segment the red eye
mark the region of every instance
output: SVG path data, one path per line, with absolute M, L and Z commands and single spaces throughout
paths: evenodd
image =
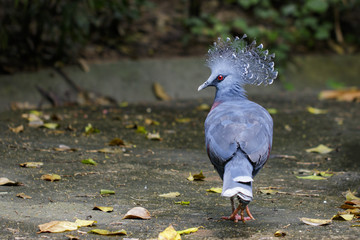
M 222 75 L 218 75 L 217 78 L 218 81 L 222 81 L 224 78 L 224 76 Z

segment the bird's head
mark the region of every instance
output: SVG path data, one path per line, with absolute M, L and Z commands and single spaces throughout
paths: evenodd
M 271 84 L 277 76 L 277 72 L 274 68 L 274 61 L 273 63 L 274 54 L 268 56 L 268 50 L 263 50 L 263 45 L 256 46 L 256 42 L 254 40 L 250 45 L 245 41 L 246 35 L 241 38 L 236 37 L 233 41 L 229 38 L 224 41 L 220 37 L 208 51 L 207 62 L 208 67 L 211 69 L 211 75 L 203 84 L 199 86 L 198 91 L 199 91 L 209 86 L 215 86 L 217 90 L 226 93 L 230 92 L 234 94 L 244 92 L 243 85 L 248 84 L 254 84 L 259 85 L 263 83 L 266 84 Z

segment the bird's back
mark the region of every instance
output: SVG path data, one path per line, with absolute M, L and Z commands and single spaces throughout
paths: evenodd
M 271 117 L 265 109 L 259 105 L 246 99 L 241 100 L 227 101 L 219 103 L 215 102 L 214 106 L 208 115 L 205 124 L 205 139 L 207 151 L 210 159 L 215 168 L 218 172 L 221 178 L 223 178 L 225 165 L 228 162 L 240 151 L 253 166 L 253 171 L 251 177 L 255 176 L 266 162 L 268 158 L 272 144 L 272 140 L 273 122 Z

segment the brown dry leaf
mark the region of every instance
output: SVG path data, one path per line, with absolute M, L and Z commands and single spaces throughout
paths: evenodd
M 108 153 L 114 154 L 119 153 L 123 153 L 125 150 L 118 148 L 101 148 L 103 149 L 93 150 L 89 150 L 89 152 L 93 152 Z
M 43 164 L 42 162 L 24 162 L 26 163 L 22 163 L 18 164 L 22 167 L 29 168 L 39 168 L 44 165 Z
M 94 206 L 93 210 L 98 210 L 106 212 L 112 212 L 113 211 L 113 207 L 99 206 Z
M 125 146 L 125 142 L 121 139 L 119 138 L 115 138 L 111 140 L 108 144 L 110 146 Z
M 272 195 L 277 193 L 280 191 L 273 189 L 260 189 L 259 192 L 263 194 L 270 195 Z
M 317 226 L 321 226 L 331 224 L 332 220 L 333 219 L 320 219 L 304 218 L 300 218 L 301 221 L 308 225 Z
M 23 132 L 24 130 L 24 126 L 23 125 L 19 125 L 19 126 L 12 128 L 14 127 L 9 127 L 10 130 L 15 133 Z
M 174 198 L 180 196 L 180 193 L 178 192 L 169 192 L 171 193 L 162 194 L 158 195 L 161 197 L 170 198 Z
M 335 99 L 339 101 L 348 101 L 346 102 L 360 101 L 360 89 L 354 88 L 349 88 L 351 89 L 335 90 L 325 90 L 320 92 L 319 97 L 320 100 Z
M 156 97 L 160 100 L 167 101 L 171 100 L 171 97 L 167 94 L 163 88 L 159 83 L 155 82 L 153 85 L 153 90 Z
M 81 239 L 77 236 L 71 235 L 69 234 L 65 236 L 69 239 L 67 240 L 79 240 Z
M 90 69 L 89 65 L 88 65 L 86 60 L 82 58 L 78 58 L 80 59 L 77 59 L 80 66 L 83 71 L 87 73 L 91 70 Z
M 157 126 L 161 124 L 157 121 L 149 118 L 145 118 L 144 122 L 146 126 L 147 125 L 156 125 Z
M 24 183 L 18 182 L 17 182 L 10 180 L 9 179 L 5 177 L 1 177 L 0 180 L 0 186 L 4 185 L 5 186 L 22 186 L 23 184 Z
M 150 214 L 148 210 L 142 207 L 134 207 L 127 212 L 123 218 L 124 219 L 151 219 L 151 218 Z
M 61 151 L 59 152 L 66 151 L 73 152 L 78 150 L 79 149 L 69 147 L 69 146 L 62 144 L 58 145 L 60 146 L 54 148 L 55 151 Z
M 158 240 L 181 240 L 181 237 L 179 233 L 174 229 L 172 225 L 171 225 L 168 227 L 162 232 L 158 235 Z
M 43 180 L 50 181 L 52 182 L 61 180 L 61 176 L 56 174 L 44 174 L 46 175 L 42 175 L 41 178 Z
M 104 229 L 92 229 L 94 230 L 89 231 L 89 233 L 93 233 L 101 235 L 109 236 L 114 235 L 127 235 L 127 233 L 124 229 L 115 231 L 111 231 Z
M 48 232 L 53 233 L 58 233 L 68 231 L 73 231 L 78 229 L 78 227 L 76 223 L 67 221 L 52 221 L 50 222 L 38 225 L 40 231 L 38 233 Z
M 20 198 L 26 199 L 30 199 L 33 198 L 29 196 L 24 193 L 18 193 L 16 196 Z
M 274 235 L 276 237 L 282 237 L 286 236 L 286 233 L 280 230 L 279 230 L 275 232 Z

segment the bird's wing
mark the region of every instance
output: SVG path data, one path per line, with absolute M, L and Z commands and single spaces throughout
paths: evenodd
M 259 105 L 250 101 L 246 101 L 240 104 L 231 102 L 229 103 L 226 102 L 221 104 L 210 112 L 206 120 L 205 125 L 206 144 L 207 146 L 209 157 L 216 168 L 225 164 L 236 152 L 239 149 L 245 153 L 254 166 L 254 175 L 265 163 L 269 155 L 272 143 L 272 132 L 273 124 L 272 119 L 268 112 Z

